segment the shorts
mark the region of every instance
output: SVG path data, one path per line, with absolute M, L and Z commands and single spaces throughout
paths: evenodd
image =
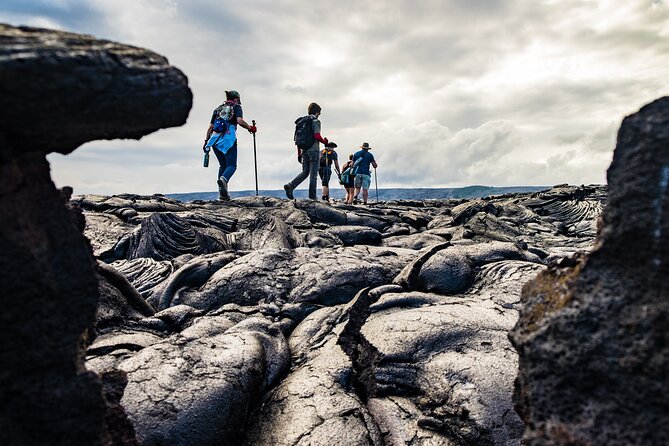
M 318 173 L 322 181 L 322 186 L 328 186 L 332 173 L 332 172 L 331 168 L 325 167 L 320 167 Z
M 356 174 L 354 184 L 355 188 L 361 188 L 367 190 L 368 190 L 371 184 L 371 175 L 365 174 Z

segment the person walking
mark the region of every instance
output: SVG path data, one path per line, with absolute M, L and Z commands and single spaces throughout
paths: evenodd
M 372 153 L 370 153 L 371 148 L 369 143 L 365 142 L 360 146 L 360 150 L 354 154 L 353 159 L 354 167 L 355 172 L 354 188 L 355 186 L 354 198 L 354 202 L 357 202 L 360 191 L 362 189 L 363 202 L 366 206 L 368 199 L 368 191 L 371 184 L 371 179 L 370 164 L 375 170 L 378 166 Z
M 340 172 L 337 153 L 334 149 L 337 145 L 333 143 L 329 143 L 320 153 L 320 160 L 318 173 L 322 183 L 322 200 L 329 202 L 329 183 L 332 173 L 332 165 L 334 161 L 336 171 Z
M 226 101 L 215 109 L 212 114 L 209 126 L 207 130 L 204 149 L 207 153 L 212 149 L 219 163 L 217 183 L 219 190 L 219 200 L 226 201 L 230 199 L 228 184 L 237 167 L 237 125 L 246 129 L 253 134 L 257 131 L 256 125 L 249 125 L 243 118 L 243 110 L 241 106 L 241 99 L 239 94 L 236 90 L 225 91 Z
M 352 204 L 354 196 L 354 176 L 350 174 L 350 170 L 353 165 L 353 154 L 350 154 L 348 161 L 342 166 L 341 173 L 341 182 L 344 187 L 346 191 L 346 195 L 345 204 Z
M 291 181 L 283 186 L 288 199 L 294 199 L 293 191 L 303 180 L 309 177 L 309 199 L 317 200 L 317 186 L 320 152 L 320 143 L 327 145 L 329 142 L 327 138 L 321 136 L 321 121 L 318 119 L 321 114 L 321 107 L 316 103 L 311 103 L 308 107 L 308 115 L 298 119 L 296 122 L 296 144 L 298 147 L 298 159 L 301 159 L 302 167 L 302 171 Z M 304 145 L 304 138 L 302 137 L 305 132 L 310 144 Z

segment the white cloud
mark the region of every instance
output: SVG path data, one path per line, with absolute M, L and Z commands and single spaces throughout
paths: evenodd
M 258 166 L 261 188 L 279 188 L 299 171 L 292 143 L 294 119 L 304 113 L 311 100 L 323 105 L 323 134 L 338 143 L 343 157 L 365 141 L 371 142 L 379 162 L 380 186 L 455 186 L 473 184 L 503 185 L 604 182 L 620 120 L 646 103 L 669 92 L 665 63 L 669 54 L 669 5 L 659 1 L 622 1 L 543 0 L 535 2 L 479 0 L 382 1 L 318 3 L 299 0 L 228 2 L 205 0 L 60 0 L 33 2 L 10 0 L 0 6 L 0 21 L 56 27 L 149 48 L 162 54 L 188 75 L 195 102 L 185 127 L 163 130 L 137 141 L 92 142 L 67 157 L 50 156 L 57 185 L 72 184 L 78 192 L 118 193 L 180 192 L 215 189 L 215 160 L 207 171 L 200 167 L 202 141 L 211 111 L 221 101 L 224 89 L 240 90 L 246 118 L 258 120 Z M 252 137 L 241 131 L 239 168 L 231 184 L 233 189 L 253 189 Z

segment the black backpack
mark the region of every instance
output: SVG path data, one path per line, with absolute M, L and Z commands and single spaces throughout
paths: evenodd
M 326 167 L 330 166 L 333 162 L 334 156 L 334 151 L 326 148 L 321 153 L 319 167 Z
M 302 150 L 307 150 L 314 144 L 315 140 L 313 129 L 313 120 L 314 118 L 310 115 L 308 115 L 303 117 L 299 118 L 295 121 L 296 126 L 294 138 L 295 143 L 298 148 Z

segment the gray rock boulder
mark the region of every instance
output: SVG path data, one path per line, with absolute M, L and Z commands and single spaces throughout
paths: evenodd
M 1 25 L 3 44 L 2 51 L 3 81 L 0 88 L 0 131 L 10 146 L 25 146 L 24 153 L 31 151 L 69 153 L 85 142 L 98 139 L 131 138 L 137 139 L 160 128 L 179 126 L 185 123 L 192 101 L 192 95 L 187 86 L 187 78 L 163 57 L 149 51 L 95 38 L 91 36 L 49 30 Z M 57 81 L 44 82 L 44 72 Z
M 124 426 L 123 414 L 114 403 L 103 396 L 101 379 L 84 367 L 82 347 L 87 343 L 83 333 L 94 324 L 98 295 L 95 264 L 88 241 L 83 237 L 84 221 L 76 205 L 67 202 L 72 193 L 55 190 L 45 155 L 52 152 L 68 153 L 87 141 L 107 138 L 138 138 L 161 128 L 180 125 L 186 121 L 192 98 L 185 76 L 162 57 L 149 51 L 77 34 L 0 24 L 0 246 L 0 286 L 8 301 L 0 318 L 0 335 L 8 341 L 0 352 L 2 401 L 0 435 L 0 444 L 102 445 L 110 442 L 109 426 Z
M 170 339 L 143 349 L 131 358 L 119 363 L 119 368 L 127 373 L 128 383 L 121 402 L 134 425 L 138 437 L 143 444 L 179 445 L 184 444 L 213 445 L 220 444 L 223 438 L 229 444 L 240 444 L 248 415 L 255 409 L 264 391 L 275 384 L 289 364 L 290 356 L 287 344 L 281 332 L 266 320 L 258 318 L 248 319 L 231 327 L 225 317 L 204 317 Z
M 193 287 L 199 287 L 205 284 L 214 273 L 237 258 L 237 254 L 226 252 L 197 256 L 187 262 L 172 274 L 169 279 L 163 282 L 157 287 L 147 301 L 159 310 L 166 310 L 181 290 Z
M 476 276 L 476 281 L 467 294 L 454 296 L 413 292 L 383 294 L 370 308 L 371 314 L 362 327 L 360 344 L 372 358 L 368 365 L 368 372 L 373 378 L 367 406 L 387 441 L 392 438 L 396 445 L 408 441 L 412 444 L 462 444 L 519 445 L 523 429 L 522 422 L 513 410 L 512 387 L 517 360 L 507 339 L 507 332 L 516 321 L 516 311 L 511 303 L 518 300 L 522 284 L 544 267 L 530 262 L 520 262 L 502 267 L 503 261 L 484 266 L 490 270 Z M 507 284 L 504 289 L 491 278 L 495 274 Z M 448 248 L 437 252 L 434 256 L 447 252 Z
M 235 260 L 218 271 L 199 289 L 182 290 L 178 300 L 174 300 L 169 304 L 183 303 L 200 309 L 211 310 L 228 303 L 235 303 L 243 305 L 254 305 L 260 302 L 272 302 L 280 306 L 286 303 L 314 303 L 324 305 L 332 305 L 347 302 L 362 288 L 390 283 L 404 265 L 415 255 L 415 251 L 367 246 L 314 249 L 304 248 L 257 251 Z
M 519 355 L 520 364 L 515 395 L 516 406 L 527 426 L 523 443 L 530 445 L 662 445 L 669 439 L 669 412 L 666 400 L 666 390 L 669 386 L 668 320 L 669 316 L 669 205 L 669 98 L 665 97 L 643 107 L 638 113 L 625 118 L 619 132 L 613 161 L 608 171 L 609 201 L 603 215 L 604 223 L 593 253 L 564 260 L 540 275 L 523 289 L 523 306 L 518 323 L 510 335 Z
M 348 225 L 346 226 L 331 226 L 327 231 L 333 234 L 342 241 L 345 246 L 362 245 L 379 245 L 382 240 L 382 235 L 378 230 L 365 226 L 360 226 Z
M 460 252 L 450 253 L 449 250 L 443 250 L 436 253 L 427 260 L 421 268 L 418 277 L 420 289 L 430 292 L 447 295 L 457 294 L 465 291 L 471 286 L 474 281 L 475 276 L 473 263 L 467 256 Z
M 151 296 L 156 288 L 166 280 L 174 271 L 175 268 L 171 261 L 158 261 L 151 258 L 139 258 L 132 260 L 121 260 L 113 262 L 111 266 L 120 273 L 124 275 L 128 280 L 143 297 L 147 298 Z
M 293 356 L 296 360 L 296 366 L 280 384 L 268 394 L 260 410 L 253 421 L 245 441 L 245 445 L 290 445 L 301 444 L 324 445 L 336 444 L 357 445 L 384 445 L 379 429 L 364 402 L 354 389 L 357 370 L 357 361 L 351 343 L 359 333 L 360 323 L 364 321 L 364 314 L 369 303 L 367 291 L 362 291 L 347 305 L 323 309 L 309 315 L 295 330 L 290 343 Z
M 443 237 L 428 233 L 423 232 L 421 233 L 417 233 L 410 235 L 405 235 L 386 237 L 383 242 L 384 246 L 401 248 L 419 250 L 444 243 L 447 240 Z
M 188 220 L 171 213 L 154 213 L 142 222 L 141 226 L 131 235 L 126 255 L 126 259 L 151 258 L 158 260 L 169 260 L 184 254 L 208 254 L 229 249 L 233 246 L 225 235 L 214 237 L 206 231 L 192 225 Z

